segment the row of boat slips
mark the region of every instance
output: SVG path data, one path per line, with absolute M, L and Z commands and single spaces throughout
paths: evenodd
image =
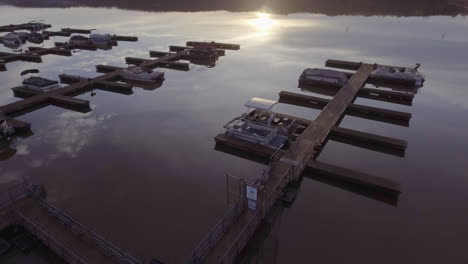
M 133 87 L 138 87 L 148 90 L 154 90 L 162 86 L 165 79 L 165 73 L 154 69 L 163 68 L 184 71 L 190 70 L 190 63 L 195 63 L 213 67 L 220 56 L 224 56 L 226 52 L 221 47 L 238 50 L 240 45 L 211 42 L 187 42 L 187 47 L 176 52 L 171 51 L 167 52 L 157 51 L 149 51 L 150 56 L 155 58 L 150 59 L 126 57 L 125 61 L 131 65 L 125 68 L 107 65 L 96 65 L 96 71 L 104 74 L 94 78 L 88 78 L 66 74 L 59 75 L 60 81 L 43 78 L 39 76 L 32 76 L 23 80 L 20 86 L 11 88 L 15 96 L 25 99 L 0 107 L 0 142 L 13 141 L 15 136 L 32 135 L 29 124 L 18 120 L 14 118 L 49 105 L 52 105 L 83 113 L 91 111 L 90 101 L 74 98 L 74 96 L 97 89 L 128 95 L 133 93 Z M 9 144 L 3 144 L 5 148 L 0 147 L 0 160 L 10 159 L 16 152 Z M 39 74 L 38 70 L 33 69 L 22 72 L 21 75 Z M 185 60 L 190 62 L 183 62 L 179 60 Z
M 259 98 L 253 98 L 246 103 L 247 111 L 243 114 L 228 122 L 224 127 L 226 132 L 215 137 L 217 145 L 224 145 L 224 148 L 216 146 L 226 152 L 226 146 L 234 150 L 247 152 L 245 156 L 256 156 L 260 158 L 268 158 L 272 155 L 287 151 L 304 130 L 315 122 L 271 111 L 272 107 L 278 103 L 282 103 L 318 109 L 324 109 L 331 100 L 324 98 L 282 91 L 279 95 L 280 99 L 275 101 Z M 374 65 L 374 70 L 369 74 L 368 83 L 378 84 L 383 87 L 398 88 L 405 90 L 405 92 L 397 92 L 373 88 L 361 88 L 365 92 L 358 92 L 358 96 L 400 104 L 411 105 L 414 95 L 424 82 L 424 76 L 418 72 L 419 64 L 415 67 L 400 67 L 380 65 Z M 328 135 L 327 140 L 332 140 L 384 153 L 403 157 L 407 146 L 407 141 L 336 127 Z M 348 81 L 352 73 L 326 69 L 305 69 L 298 79 L 299 87 L 304 90 L 334 96 Z M 351 183 L 364 187 L 394 194 L 400 193 L 400 185 L 395 182 L 341 168 L 320 166 L 321 172 Z M 401 112 L 354 104 L 350 104 L 345 114 L 398 125 L 408 126 L 411 117 L 410 113 Z M 329 60 L 326 65 L 349 70 L 357 70 L 362 63 Z M 315 156 L 316 159 L 326 143 L 325 140 Z M 324 171 L 324 167 L 332 171 Z M 338 171 L 343 175 L 335 175 Z
M 133 42 L 138 41 L 138 37 L 132 36 L 123 36 L 107 34 L 92 34 L 93 30 L 87 29 L 81 29 L 63 28 L 59 31 L 45 31 L 47 27 L 42 24 L 29 23 L 21 25 L 4 26 L 0 28 L 9 29 L 3 31 L 11 31 L 0 37 L 0 42 L 6 47 L 10 48 L 13 52 L 0 52 L 0 71 L 7 70 L 5 64 L 16 61 L 21 61 L 34 62 L 38 63 L 42 62 L 41 56 L 50 54 L 62 56 L 71 56 L 75 50 L 89 50 L 94 51 L 100 49 L 105 50 L 109 50 L 118 45 L 118 41 L 129 41 Z M 54 42 L 55 47 L 51 48 L 35 47 L 35 46 L 24 48 L 21 47 L 28 42 L 36 44 L 40 44 L 48 40 L 54 36 L 71 37 L 65 42 Z M 25 31 L 14 31 L 17 30 L 30 30 L 29 32 Z M 78 35 L 72 34 L 84 34 L 90 36 Z

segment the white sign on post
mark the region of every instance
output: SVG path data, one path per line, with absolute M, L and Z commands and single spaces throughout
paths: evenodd
M 247 185 L 246 188 L 246 195 L 248 199 L 247 200 L 248 204 L 248 208 L 255 211 L 256 210 L 257 194 L 257 188 L 256 188 L 252 186 Z
M 256 201 L 248 199 L 248 208 L 255 211 L 256 209 Z
M 246 188 L 246 195 L 248 199 L 256 201 L 257 199 L 257 188 L 247 185 Z

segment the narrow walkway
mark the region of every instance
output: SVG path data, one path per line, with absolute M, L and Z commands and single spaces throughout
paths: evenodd
M 240 215 L 238 219 L 223 236 L 223 238 L 213 247 L 205 260 L 205 263 L 233 263 L 236 257 L 242 250 L 260 223 L 264 216 L 270 209 L 279 197 L 283 189 L 290 181 L 298 179 L 306 167 L 307 163 L 311 160 L 315 151 L 322 143 L 344 115 L 346 110 L 356 97 L 360 89 L 363 87 L 374 68 L 374 65 L 366 64 L 362 64 L 357 72 L 351 77 L 347 83 L 326 106 L 311 125 L 307 127 L 281 159 L 271 167 L 269 179 L 265 182 L 262 192 L 262 198 L 256 212 L 247 209 Z

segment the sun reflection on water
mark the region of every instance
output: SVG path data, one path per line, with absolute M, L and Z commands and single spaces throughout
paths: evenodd
M 260 13 L 256 13 L 256 18 L 248 20 L 248 23 L 252 26 L 261 31 L 266 32 L 270 30 L 275 26 L 277 25 L 277 21 L 275 21 L 272 17 L 271 19 L 271 15 L 267 13 L 259 12 Z

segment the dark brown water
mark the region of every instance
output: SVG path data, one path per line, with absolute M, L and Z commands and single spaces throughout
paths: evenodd
M 125 249 L 146 260 L 158 255 L 170 263 L 183 263 L 191 251 L 226 209 L 226 173 L 244 177 L 255 177 L 262 171 L 262 165 L 214 150 L 214 136 L 223 131 L 222 125 L 243 111 L 243 104 L 253 96 L 277 100 L 279 91 L 301 92 L 296 88 L 299 75 L 305 67 L 322 67 L 328 58 L 402 65 L 420 63 L 427 80 L 410 107 L 359 99 L 357 103 L 410 112 L 414 115 L 408 128 L 346 116 L 342 127 L 408 140 L 409 146 L 404 159 L 333 142 L 328 143 L 319 160 L 400 181 L 404 189 L 396 207 L 310 179 L 304 179 L 299 196 L 290 209 L 285 209 L 254 258 L 261 263 L 467 263 L 466 246 L 468 242 L 468 191 L 468 144 L 467 123 L 468 20 L 463 17 L 392 17 L 328 16 L 304 14 L 266 16 L 256 13 L 202 12 L 194 13 L 153 13 L 112 9 L 73 8 L 69 9 L 36 9 L 0 7 L 0 25 L 43 19 L 56 27 L 97 28 L 99 32 L 140 36 L 137 43 L 121 43 L 111 51 L 81 51 L 72 57 L 44 56 L 42 65 L 19 62 L 8 64 L 8 71 L 0 73 L 0 104 L 16 101 L 10 88 L 21 83 L 20 71 L 37 67 L 44 77 L 58 79 L 58 74 L 64 73 L 95 77 L 94 64 L 124 65 L 124 56 L 148 57 L 148 50 L 167 50 L 168 45 L 182 45 L 188 40 L 212 40 L 241 44 L 241 51 L 230 52 L 212 68 L 192 65 L 189 72 L 166 71 L 166 81 L 162 87 L 154 91 L 135 89 L 134 94 L 127 96 L 100 91 L 92 98 L 89 93 L 79 96 L 91 101 L 94 110 L 86 115 L 50 106 L 18 118 L 32 123 L 33 136 L 15 141 L 16 155 L 0 164 L 0 182 L 4 184 L 27 178 L 46 185 L 51 200 Z M 279 104 L 273 110 L 312 119 L 317 115 L 318 111 Z M 58 37 L 44 45 L 67 39 Z

